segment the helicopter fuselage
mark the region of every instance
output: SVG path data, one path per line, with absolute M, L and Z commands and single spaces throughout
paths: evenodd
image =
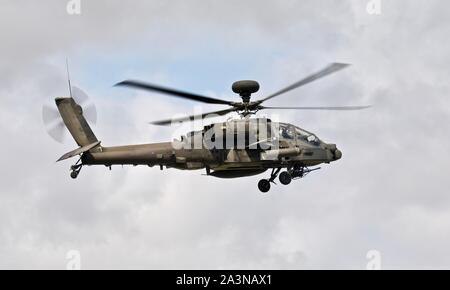
M 205 126 L 202 131 L 191 132 L 181 138 L 172 142 L 106 147 L 99 147 L 83 155 L 82 160 L 83 165 L 94 165 L 99 164 L 107 166 L 118 165 L 139 165 L 156 166 L 186 170 L 206 169 L 207 174 L 213 176 L 221 178 L 230 178 L 254 175 L 262 173 L 270 168 L 288 168 L 313 166 L 323 163 L 328 163 L 340 159 L 342 155 L 341 151 L 337 149 L 336 145 L 323 142 L 313 134 L 296 126 L 290 124 L 272 122 L 268 119 L 259 118 L 241 119 Z

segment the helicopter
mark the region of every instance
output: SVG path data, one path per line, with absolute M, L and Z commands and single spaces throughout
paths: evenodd
M 228 108 L 207 113 L 150 122 L 155 125 L 165 125 L 225 115 L 234 112 L 241 116 L 224 122 L 205 125 L 202 130 L 193 131 L 170 142 L 118 146 L 110 147 L 102 146 L 90 127 L 83 114 L 83 108 L 71 97 L 56 97 L 55 103 L 64 124 L 79 147 L 61 156 L 57 161 L 79 156 L 78 161 L 70 167 L 70 176 L 76 179 L 84 165 L 103 165 L 110 168 L 114 165 L 134 165 L 159 166 L 161 170 L 168 168 L 187 170 L 205 170 L 207 176 L 222 178 L 237 178 L 261 174 L 271 169 L 270 177 L 259 180 L 258 189 L 264 193 L 269 191 L 278 176 L 280 184 L 287 185 L 293 180 L 302 178 L 311 172 L 320 169 L 317 165 L 333 162 L 342 158 L 342 153 L 335 144 L 327 143 L 318 138 L 315 134 L 292 124 L 281 122 L 275 122 L 268 118 L 252 117 L 260 110 L 362 110 L 371 106 L 305 107 L 278 107 L 262 106 L 264 102 L 338 71 L 350 65 L 342 63 L 331 63 L 321 70 L 289 86 L 258 100 L 252 101 L 251 95 L 259 91 L 259 83 L 252 80 L 243 80 L 232 83 L 232 91 L 240 96 L 242 101 L 235 102 L 192 93 L 135 80 L 125 80 L 114 85 L 156 92 L 171 96 L 209 104 L 227 105 Z

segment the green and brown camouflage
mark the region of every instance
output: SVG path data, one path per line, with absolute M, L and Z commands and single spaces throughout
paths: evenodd
M 258 91 L 260 85 L 255 81 L 248 80 L 235 82 L 231 88 L 242 98 L 242 102 L 233 102 L 190 93 L 137 81 L 129 80 L 116 84 L 118 85 L 154 91 L 176 97 L 212 104 L 229 105 L 227 109 L 175 119 L 170 119 L 154 122 L 153 124 L 161 125 L 225 115 L 232 112 L 240 113 L 241 118 L 204 126 L 202 130 L 188 133 L 180 138 L 170 142 L 106 147 L 102 145 L 93 132 L 83 115 L 83 108 L 71 97 L 62 97 L 54 99 L 65 125 L 76 142 L 80 147 L 63 155 L 58 161 L 80 155 L 80 159 L 72 168 L 71 177 L 76 179 L 83 165 L 103 165 L 111 168 L 114 165 L 144 165 L 152 167 L 192 170 L 204 169 L 207 175 L 222 178 L 235 178 L 260 174 L 271 168 L 270 178 L 259 180 L 258 186 L 261 191 L 267 192 L 279 173 L 279 181 L 286 185 L 296 178 L 301 178 L 310 172 L 319 169 L 310 167 L 339 160 L 343 153 L 333 144 L 325 143 L 312 133 L 292 124 L 272 121 L 266 118 L 250 118 L 257 112 L 264 109 L 327 110 L 361 110 L 370 106 L 314 107 L 268 107 L 260 105 L 268 100 L 342 69 L 346 64 L 333 63 L 320 71 L 260 100 L 251 101 L 251 94 Z

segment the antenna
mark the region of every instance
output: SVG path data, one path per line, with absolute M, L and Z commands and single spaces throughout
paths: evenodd
M 71 99 L 72 97 L 72 92 L 70 79 L 69 68 L 68 58 L 66 56 L 66 64 L 67 76 L 68 80 L 69 92 Z

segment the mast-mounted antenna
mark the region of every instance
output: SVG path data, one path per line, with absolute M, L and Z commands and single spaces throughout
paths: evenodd
M 66 64 L 67 76 L 68 80 L 69 92 L 71 98 L 72 98 L 72 94 L 71 83 L 70 79 L 69 66 L 68 59 L 66 56 Z

